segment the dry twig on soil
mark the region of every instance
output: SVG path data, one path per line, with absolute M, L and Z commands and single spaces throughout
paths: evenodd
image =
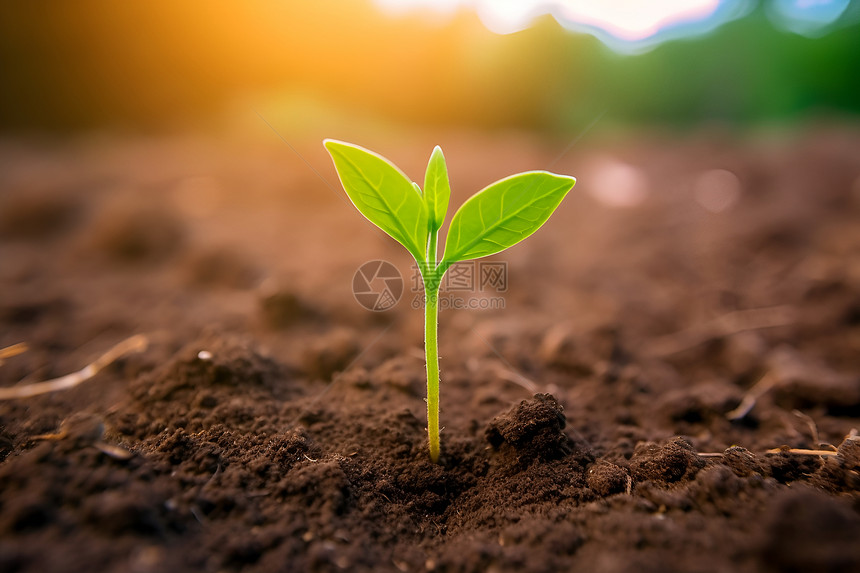
M 25 398 L 66 389 L 74 387 L 91 378 L 105 367 L 126 354 L 144 351 L 148 345 L 148 338 L 143 335 L 135 335 L 119 343 L 89 365 L 78 371 L 61 377 L 46 381 L 30 384 L 5 388 L 0 388 L 0 400 L 7 400 Z
M 724 414 L 729 421 L 739 421 L 746 417 L 755 405 L 758 399 L 774 386 L 776 380 L 771 372 L 767 372 L 749 390 L 744 396 L 740 404 L 734 409 Z
M 789 325 L 795 320 L 793 307 L 788 306 L 771 307 L 733 311 L 718 317 L 706 323 L 694 326 L 684 330 L 657 338 L 647 345 L 646 352 L 652 356 L 665 357 L 693 348 L 711 340 L 721 338 L 746 331 Z
M 0 366 L 7 359 L 18 355 L 28 351 L 28 347 L 26 343 L 19 343 L 0 349 Z
M 765 454 L 780 454 L 785 453 L 797 455 L 829 456 L 835 456 L 839 453 L 835 450 L 823 450 L 819 449 L 815 450 L 795 448 L 779 447 L 781 448 L 774 448 L 766 451 Z

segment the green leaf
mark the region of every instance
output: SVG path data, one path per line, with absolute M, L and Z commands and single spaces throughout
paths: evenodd
M 425 174 L 424 197 L 428 210 L 428 220 L 431 232 L 439 229 L 444 221 L 447 210 L 451 192 L 446 162 L 440 146 L 436 146 L 431 155 Z
M 344 189 L 355 207 L 369 220 L 407 248 L 417 261 L 424 260 L 428 234 L 428 212 L 418 187 L 391 162 L 377 154 L 359 146 L 326 138 L 324 144 L 332 158 Z
M 454 215 L 447 236 L 442 268 L 459 261 L 473 259 L 497 253 L 514 245 L 532 234 L 544 224 L 576 182 L 574 178 L 541 171 L 533 171 L 510 176 L 494 183 L 469 198 Z

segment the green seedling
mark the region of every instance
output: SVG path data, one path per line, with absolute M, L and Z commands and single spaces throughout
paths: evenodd
M 523 172 L 497 181 L 470 197 L 454 215 L 448 230 L 442 258 L 437 258 L 437 237 L 446 215 L 451 191 L 445 158 L 438 145 L 432 152 L 425 174 L 423 190 L 392 163 L 378 154 L 353 144 L 327 139 L 323 142 L 331 156 L 345 191 L 356 208 L 369 220 L 404 246 L 414 258 L 422 275 L 425 298 L 425 346 L 427 381 L 427 414 L 430 457 L 434 463 L 438 460 L 440 449 L 439 426 L 439 368 L 437 335 L 439 289 L 445 273 L 453 264 L 494 254 L 511 247 L 532 234 L 544 224 L 576 182 L 575 178 L 542 171 Z

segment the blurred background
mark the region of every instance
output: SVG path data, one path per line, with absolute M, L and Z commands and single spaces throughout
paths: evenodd
M 344 196 L 321 142 L 326 136 L 358 143 L 386 156 L 419 182 L 434 144 L 444 148 L 452 181 L 451 211 L 490 182 L 519 171 L 545 169 L 577 176 L 578 183 L 544 230 L 504 254 L 512 279 L 503 318 L 544 329 L 567 316 L 577 324 L 612 322 L 642 338 L 669 333 L 738 309 L 801 304 L 811 285 L 851 298 L 860 288 L 857 214 L 860 210 L 860 0 L 351 0 L 210 2 L 202 0 L 129 2 L 28 0 L 5 2 L 0 19 L 0 320 L 0 347 L 23 341 L 46 348 L 107 347 L 122 336 L 171 327 L 170 337 L 180 339 L 211 325 L 242 332 L 256 329 L 287 349 L 299 348 L 287 336 L 297 323 L 317 330 L 350 323 L 360 332 L 395 320 L 405 339 L 420 347 L 422 323 L 406 299 L 390 313 L 370 313 L 354 302 L 352 276 L 365 261 L 388 259 L 409 280 L 413 263 L 405 250 L 358 215 Z M 450 328 L 466 332 L 495 311 L 451 311 Z M 36 354 L 7 377 L 16 381 L 42 364 Z
M 314 2 L 258 0 L 230 3 L 158 0 L 126 3 L 98 0 L 62 3 L 41 0 L 6 2 L 0 22 L 0 125 L 5 131 L 84 130 L 106 127 L 136 130 L 193 129 L 241 125 L 258 110 L 273 123 L 299 130 L 323 121 L 470 128 L 514 128 L 561 133 L 580 131 L 599 115 L 601 127 L 657 125 L 685 127 L 708 121 L 740 126 L 791 122 L 809 117 L 856 116 L 860 108 L 860 2 L 853 0 L 666 0 L 652 2 L 559 0 L 318 0 Z

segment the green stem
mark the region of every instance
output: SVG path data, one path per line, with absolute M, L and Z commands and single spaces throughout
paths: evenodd
M 438 349 L 438 294 L 442 277 L 437 275 L 436 253 L 437 249 L 437 230 L 430 230 L 425 261 L 425 272 L 423 273 L 425 296 L 425 353 L 427 377 L 427 416 L 430 458 L 433 463 L 437 463 L 440 452 L 439 406 L 440 385 Z
M 433 284 L 429 291 L 425 285 L 425 347 L 427 378 L 427 415 L 430 457 L 433 464 L 438 461 L 440 451 L 439 408 L 440 383 L 437 335 L 438 319 L 438 284 Z

